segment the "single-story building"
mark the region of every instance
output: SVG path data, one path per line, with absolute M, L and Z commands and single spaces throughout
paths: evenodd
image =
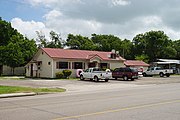
M 26 65 L 26 76 L 29 77 L 51 78 L 55 78 L 56 77 L 56 73 L 65 69 L 68 69 L 72 71 L 72 73 L 71 77 L 76 77 L 77 71 L 79 69 L 86 69 L 90 67 L 96 67 L 113 69 L 115 68 L 124 66 L 124 63 L 125 59 L 120 56 L 114 50 L 111 52 L 92 51 L 84 50 L 73 50 L 69 49 L 49 48 L 42 48 L 38 50 L 38 51 L 34 56 L 32 60 Z
M 150 65 L 142 61 L 138 60 L 126 60 L 124 63 L 124 65 L 127 67 L 131 67 L 139 69 L 138 70 L 138 71 L 142 72 L 147 70 Z

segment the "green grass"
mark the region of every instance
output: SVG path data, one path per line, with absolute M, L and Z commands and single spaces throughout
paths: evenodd
M 26 87 L 12 86 L 0 86 L 0 94 L 4 94 L 15 93 L 26 93 L 30 92 L 41 93 L 45 93 L 60 92 L 64 92 L 67 90 L 60 88 L 36 88 Z

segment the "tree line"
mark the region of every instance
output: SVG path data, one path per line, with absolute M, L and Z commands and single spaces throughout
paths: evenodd
M 120 52 L 119 53 L 119 54 L 126 59 L 133 59 L 142 60 L 148 63 L 151 62 L 156 61 L 156 60 L 161 58 L 168 59 L 180 59 L 180 40 L 172 40 L 162 31 L 151 31 L 136 35 L 132 40 L 124 39 L 120 39 L 119 37 L 112 35 L 104 35 L 92 34 L 91 37 L 85 37 L 87 36 L 68 34 L 68 35 L 66 40 L 62 40 L 62 38 L 56 33 L 52 31 L 50 33 L 51 42 L 47 42 L 47 39 L 43 35 L 38 33 L 38 41 L 40 41 L 39 47 L 61 48 L 68 47 L 69 49 L 86 50 L 107 51 L 109 52 L 113 49 Z
M 61 35 L 53 31 L 49 33 L 50 40 L 47 39 L 45 35 L 41 32 L 37 31 L 37 39 L 29 39 L 21 34 L 15 29 L 10 25 L 12 24 L 0 18 L 0 65 L 7 65 L 13 68 L 25 65 L 32 59 L 33 55 L 37 52 L 38 48 L 46 47 L 51 48 L 65 48 L 81 50 L 87 50 L 106 51 L 110 51 L 113 49 L 120 52 L 118 53 L 126 59 L 133 59 L 142 60 L 148 63 L 154 61 L 155 61 L 159 58 L 174 59 L 180 59 L 180 40 L 172 40 L 162 31 L 150 31 L 136 35 L 132 40 L 122 39 L 114 35 L 91 34 L 91 37 L 85 37 L 87 36 L 68 34 L 66 41 L 62 39 Z

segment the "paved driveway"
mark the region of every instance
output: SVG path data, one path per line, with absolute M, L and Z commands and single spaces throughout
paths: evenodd
M 165 78 L 156 77 L 146 77 L 140 78 L 134 81 L 124 81 L 121 79 L 115 80 L 111 80 L 108 82 L 97 82 L 89 81 L 71 80 L 57 80 L 39 79 L 30 79 L 28 78 L 24 80 L 15 80 L 11 78 L 1 79 L 0 81 L 0 85 L 19 86 L 38 87 L 47 87 L 54 88 L 58 87 L 59 88 L 63 88 L 67 89 L 68 92 L 88 91 L 94 91 L 106 89 L 110 89 L 132 87 L 147 86 L 152 85 L 165 84 L 176 83 L 180 83 L 180 76 L 172 76 L 168 78 L 164 77 Z

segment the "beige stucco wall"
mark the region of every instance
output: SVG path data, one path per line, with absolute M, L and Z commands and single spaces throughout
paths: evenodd
M 38 65 L 37 67 L 35 63 L 30 63 L 27 65 L 26 66 L 26 76 L 31 77 L 30 75 L 31 69 L 31 64 L 33 64 L 34 68 L 33 73 L 33 77 L 41 77 L 48 78 L 52 78 L 53 76 L 52 77 L 53 71 L 52 65 L 53 63 L 53 59 L 51 58 L 44 52 L 40 49 L 36 54 L 33 59 L 36 61 L 42 61 L 42 63 L 39 67 L 41 68 L 39 69 L 38 70 Z M 50 62 L 50 65 L 48 65 L 48 62 Z
M 80 62 L 85 63 L 85 69 L 88 68 L 88 64 L 86 63 L 89 63 L 85 60 L 73 59 L 55 59 L 54 62 L 53 71 L 54 69 L 53 77 L 55 78 L 56 77 L 56 73 L 59 72 L 61 72 L 65 69 L 57 69 L 56 66 L 56 62 L 69 62 L 71 66 L 70 68 L 71 68 L 71 69 L 70 69 L 68 69 L 72 71 L 72 73 L 70 77 L 76 77 L 76 73 L 77 69 L 72 69 L 72 68 L 72 63 L 75 62 Z M 83 65 L 84 67 L 84 64 Z
M 114 69 L 120 67 L 125 67 L 124 63 L 122 62 L 124 61 L 111 61 L 109 62 L 110 64 L 110 69 Z

